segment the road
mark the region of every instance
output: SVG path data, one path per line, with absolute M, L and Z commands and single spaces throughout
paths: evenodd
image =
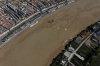
M 77 48 L 70 56 L 68 59 L 68 62 L 66 62 L 64 66 L 67 66 L 68 63 L 69 62 L 70 62 L 74 55 L 77 55 L 77 52 L 83 45 L 94 33 L 95 32 L 91 33 L 84 41 L 83 40 L 81 44 L 80 42 L 80 44 Z
M 49 7 L 42 10 L 42 13 L 39 12 L 37 12 L 19 23 L 20 23 L 13 27 L 9 30 L 3 33 L 2 35 L 0 35 L 0 47 L 3 47 L 4 45 L 6 45 L 7 42 L 9 42 L 9 40 L 10 40 L 17 35 L 16 34 L 19 34 L 19 32 L 22 32 L 24 29 L 30 26 L 30 24 L 33 24 L 33 25 L 38 23 L 34 23 L 43 18 L 44 16 L 48 15 L 49 13 L 51 13 L 59 8 L 61 8 L 61 7 L 65 6 L 66 2 L 65 1 L 58 4 L 58 5 L 55 4 L 55 5 L 53 5 Z M 25 26 L 23 24 L 26 23 Z M 12 34 L 12 32 L 14 33 Z M 17 30 L 19 30 L 17 31 Z M 12 37 L 12 36 L 14 36 Z M 21 26 L 22 25 L 22 26 Z M 20 27 L 19 26 L 20 26 Z M 10 33 L 11 33 L 11 34 Z M 10 35 L 9 34 L 10 34 Z M 10 37 L 11 36 L 11 37 Z M 2 41 L 3 40 L 3 41 Z
M 14 38 L 9 42 L 8 41 L 7 45 L 0 49 L 0 66 L 49 66 L 49 65 L 54 57 L 64 48 L 64 44 L 66 40 L 68 40 L 72 38 L 82 30 L 84 29 L 91 24 L 99 20 L 100 18 L 100 0 L 79 0 L 78 2 L 74 3 L 57 10 L 58 11 L 52 12 L 54 13 L 49 14 L 43 18 L 39 20 L 39 23 L 33 27 L 29 27 Z

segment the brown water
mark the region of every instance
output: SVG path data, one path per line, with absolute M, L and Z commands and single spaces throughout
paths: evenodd
M 41 21 L 40 19 L 40 23 L 35 26 L 31 28 L 30 27 L 25 30 L 20 34 L 9 42 L 6 46 L 0 49 L 0 66 L 49 66 L 53 58 L 54 57 L 63 49 L 65 41 L 70 39 L 80 32 L 80 31 L 84 29 L 89 25 L 99 20 L 100 18 L 100 0 L 81 0 L 77 2 L 62 8 L 51 14 L 50 14 L 42 19 Z

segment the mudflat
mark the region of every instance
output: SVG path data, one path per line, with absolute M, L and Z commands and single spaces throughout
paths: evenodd
M 76 2 L 59 9 L 56 11 L 44 17 L 41 20 L 40 19 L 38 24 L 32 27 L 29 27 L 14 38 L 8 42 L 6 46 L 2 47 L 0 50 L 0 66 L 49 66 L 49 65 L 52 61 L 53 58 L 64 48 L 65 42 L 77 35 L 80 31 L 84 29 L 91 24 L 99 20 L 100 18 L 100 0 L 80 0 Z

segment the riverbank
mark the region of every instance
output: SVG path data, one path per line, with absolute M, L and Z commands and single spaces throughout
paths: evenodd
M 13 39 L 9 42 L 8 41 L 7 45 L 0 49 L 0 66 L 49 66 L 49 65 L 54 57 L 64 48 L 64 45 L 65 41 L 70 39 L 77 35 L 80 32 L 88 26 L 99 20 L 100 16 L 99 14 L 100 10 L 100 1 L 98 0 L 81 0 L 76 3 L 71 4 L 64 7 L 56 11 L 55 12 L 44 17 L 43 19 L 39 20 L 39 23 L 33 27 L 29 27 Z

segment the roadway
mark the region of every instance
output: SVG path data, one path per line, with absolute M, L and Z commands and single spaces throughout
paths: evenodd
M 66 6 L 46 16 L 39 20 L 39 23 L 33 27 L 29 27 L 22 32 L 14 38 L 7 43 L 6 46 L 2 47 L 0 50 L 0 66 L 49 66 L 49 65 L 54 57 L 64 48 L 65 41 L 70 39 L 76 36 L 80 31 L 84 29 L 91 24 L 95 23 L 96 22 L 100 19 L 100 14 L 99 16 L 100 10 L 100 0 L 81 0 L 77 2 Z M 51 23 L 49 22 L 54 21 Z

